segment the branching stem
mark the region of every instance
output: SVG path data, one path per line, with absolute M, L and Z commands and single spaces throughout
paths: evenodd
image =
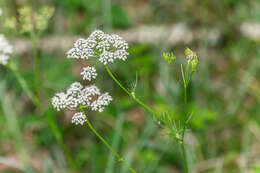
M 109 66 L 105 66 L 106 69 L 111 78 L 115 81 L 118 86 L 122 89 L 139 104 L 145 109 L 156 117 L 157 119 L 161 120 L 161 119 L 160 115 L 151 108 L 144 103 L 135 95 L 133 96 L 130 91 L 121 84 L 116 78 L 113 74 L 108 67 Z

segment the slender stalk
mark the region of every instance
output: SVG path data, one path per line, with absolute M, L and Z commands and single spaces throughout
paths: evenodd
M 184 144 L 183 139 L 179 142 L 181 147 L 181 148 L 184 160 L 185 170 L 186 173 L 189 173 L 189 168 L 188 163 L 187 156 Z
M 136 172 L 131 166 L 127 164 L 123 158 L 111 147 L 108 143 L 95 129 L 92 125 L 90 121 L 89 121 L 87 117 L 86 118 L 86 122 L 89 127 L 94 134 L 103 142 L 106 146 L 117 158 L 120 163 L 121 161 L 123 165 L 124 164 L 132 173 L 136 173 Z M 81 111 L 85 116 L 86 114 L 83 106 L 80 106 Z
M 185 108 L 187 105 L 187 88 L 188 87 L 184 86 L 184 102 Z
M 189 173 L 189 164 L 187 158 L 187 156 L 184 143 L 184 139 L 187 126 L 188 121 L 189 117 L 188 119 L 184 121 L 184 125 L 182 130 L 181 139 L 179 142 L 179 144 L 181 148 L 184 161 L 185 168 L 185 172 L 188 173 Z M 187 88 L 191 79 L 189 75 L 189 65 L 188 63 L 185 70 L 185 74 L 183 71 L 183 68 L 181 64 L 181 68 L 183 80 L 184 98 L 184 108 L 186 113 L 187 111 L 186 112 L 187 106 Z
M 185 149 L 184 139 L 187 125 L 188 121 L 187 119 L 184 124 L 184 126 L 182 130 L 181 139 L 180 141 L 179 139 L 179 144 L 181 148 L 184 161 L 185 168 L 185 172 L 188 173 L 189 173 L 189 164 L 187 158 L 186 150 Z
M 69 149 L 63 141 L 63 138 L 60 131 L 58 127 L 54 121 L 48 113 L 43 113 L 44 112 L 42 104 L 37 96 L 32 92 L 31 91 L 26 82 L 22 76 L 13 64 L 8 64 L 6 67 L 11 71 L 12 71 L 16 78 L 18 82 L 24 91 L 28 96 L 32 102 L 40 111 L 43 115 L 45 119 L 45 120 L 50 128 L 52 133 L 54 136 L 57 142 L 63 150 L 67 159 L 73 168 L 75 170 L 79 170 L 77 164 L 73 158 L 69 150 Z
M 145 109 L 152 114 L 157 118 L 160 120 L 161 119 L 160 115 L 151 108 L 144 103 L 138 98 L 134 95 L 120 83 L 112 73 L 108 67 L 109 66 L 105 66 L 106 69 L 111 78 L 115 81 L 117 85 L 131 97 L 139 104 Z
M 14 64 L 8 64 L 6 67 L 11 71 L 12 71 L 16 78 L 18 82 L 24 91 L 30 99 L 34 105 L 40 109 L 42 109 L 41 106 L 41 104 L 39 100 L 34 94 L 33 91 L 32 93 L 26 82 L 22 76 L 17 70 L 17 69 Z
M 38 47 L 38 36 L 36 34 L 32 34 L 31 38 L 32 42 L 33 52 L 33 62 L 34 78 L 34 88 L 37 96 L 39 93 L 38 94 L 39 82 L 39 62 Z

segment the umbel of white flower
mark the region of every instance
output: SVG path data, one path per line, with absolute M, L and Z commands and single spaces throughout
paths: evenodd
M 86 115 L 85 115 L 81 112 L 77 112 L 77 114 L 76 112 L 72 118 L 72 123 L 76 124 L 76 125 L 80 124 L 83 125 L 86 121 Z
M 75 110 L 79 109 L 80 107 L 81 106 L 85 108 L 89 108 L 93 111 L 97 111 L 101 112 L 103 111 L 105 106 L 110 105 L 108 104 L 112 101 L 112 97 L 107 93 L 101 93 L 98 87 L 94 85 L 83 87 L 79 82 L 75 82 L 70 85 L 66 92 L 61 92 L 56 94 L 52 99 L 52 104 L 54 108 L 58 111 L 62 109 L 66 109 Z M 84 118 L 84 116 L 80 116 L 75 114 L 73 119 L 72 120 L 73 123 L 82 122 Z
M 104 108 L 104 106 L 106 106 L 112 101 L 112 97 L 107 93 L 102 94 L 97 86 L 93 85 L 88 86 L 84 87 L 78 82 L 73 82 L 70 86 L 64 94 L 64 92 L 58 93 L 52 98 L 52 103 L 53 107 L 59 111 L 66 108 L 72 110 L 78 109 L 80 105 L 81 106 L 88 108 L 89 108 L 94 111 L 97 111 L 102 112 Z
M 83 70 L 80 74 L 82 75 L 84 81 L 85 80 L 91 81 L 91 80 L 96 78 L 97 77 L 97 73 L 95 68 L 94 67 L 86 66 L 88 67 L 84 67 Z
M 77 40 L 74 44 L 73 48 L 68 51 L 67 54 L 67 58 L 83 59 L 87 59 L 91 57 L 97 57 L 99 61 L 105 65 L 112 62 L 116 59 L 126 60 L 129 54 L 127 51 L 128 47 L 128 43 L 119 36 L 114 34 L 110 35 L 103 32 L 104 31 L 96 30 L 86 39 L 81 38 Z
M 10 54 L 13 52 L 13 48 L 12 47 L 8 42 L 4 35 L 0 34 L 0 64 L 5 65 L 7 64 Z

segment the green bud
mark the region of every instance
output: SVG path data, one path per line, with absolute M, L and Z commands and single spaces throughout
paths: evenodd
M 185 55 L 188 62 L 188 64 L 192 65 L 191 66 L 191 70 L 194 71 L 195 71 L 199 61 L 198 60 L 196 52 L 193 52 L 191 49 L 187 48 L 186 49 L 184 52 Z
M 35 16 L 35 28 L 40 31 L 42 31 L 46 29 L 47 28 L 49 19 L 53 16 L 54 10 L 54 8 L 50 7 L 42 7 L 44 8 L 40 9 L 39 14 L 38 12 Z
M 34 28 L 33 25 L 33 20 L 32 11 L 33 11 L 31 7 L 27 6 L 24 7 L 18 10 L 20 17 L 19 19 L 21 24 L 21 32 L 23 33 L 27 33 L 28 31 L 28 33 L 32 32 Z
M 176 60 L 176 57 L 173 52 L 165 52 L 167 53 L 163 53 L 163 55 L 162 55 L 166 62 L 170 64 L 172 62 Z
M 15 17 L 13 17 L 6 19 L 6 21 L 4 23 L 4 27 L 8 28 L 9 29 L 16 29 L 17 23 L 17 22 Z

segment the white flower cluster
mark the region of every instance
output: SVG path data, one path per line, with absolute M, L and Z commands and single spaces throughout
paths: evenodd
M 86 121 L 86 115 L 85 115 L 81 112 L 77 112 L 77 114 L 76 112 L 72 118 L 72 123 L 76 124 L 76 125 L 80 124 L 83 125 Z
M 74 44 L 72 49 L 67 52 L 67 58 L 82 59 L 87 59 L 91 57 L 96 57 L 99 61 L 105 65 L 110 62 L 112 62 L 116 59 L 126 60 L 129 53 L 127 52 L 128 46 L 127 42 L 123 40 L 120 36 L 116 35 L 112 35 L 106 34 L 100 30 L 96 30 L 86 39 L 82 38 L 78 39 Z M 112 97 L 107 93 L 101 93 L 98 87 L 94 85 L 83 87 L 79 82 L 75 82 L 69 86 L 66 92 L 57 93 L 52 99 L 52 104 L 54 108 L 58 111 L 62 109 L 69 109 L 76 110 L 80 108 L 89 108 L 93 111 L 97 111 L 102 112 L 107 105 L 112 101 Z M 83 80 L 91 81 L 97 77 L 97 73 L 94 67 L 87 66 L 82 69 L 84 70 L 80 73 L 82 76 Z M 86 121 L 86 115 L 81 112 L 77 112 L 72 118 L 72 123 L 77 124 L 83 125 Z
M 81 38 L 77 40 L 74 44 L 73 48 L 68 51 L 67 54 L 67 58 L 83 59 L 87 59 L 91 57 L 95 57 L 99 58 L 99 61 L 105 65 L 109 63 L 114 61 L 116 59 L 126 60 L 129 54 L 127 51 L 128 47 L 128 43 L 119 36 L 114 34 L 110 35 L 106 34 L 102 31 L 98 30 L 96 30 L 86 39 Z
M 86 66 L 88 67 L 84 67 L 82 72 L 80 74 L 82 75 L 83 79 L 83 80 L 87 80 L 91 81 L 91 80 L 96 78 L 97 77 L 97 73 L 95 68 L 94 67 Z
M 90 109 L 92 110 L 102 112 L 104 108 L 104 106 L 106 106 L 112 101 L 112 97 L 107 93 L 102 94 L 97 86 L 93 85 L 84 87 L 78 82 L 74 82 L 67 90 L 66 93 L 62 92 L 61 93 L 57 93 L 52 99 L 52 103 L 53 107 L 59 111 L 62 109 L 68 108 L 73 110 L 79 108 L 79 106 L 88 107 L 92 108 Z
M 13 51 L 13 48 L 12 47 L 8 42 L 4 35 L 0 34 L 0 64 L 5 65 L 6 65 L 10 55 Z
M 110 105 L 108 104 L 112 101 L 112 97 L 107 93 L 102 94 L 97 86 L 93 85 L 88 86 L 84 87 L 78 82 L 73 82 L 67 90 L 66 92 L 57 93 L 52 99 L 52 104 L 54 108 L 58 111 L 65 108 L 75 110 L 75 109 L 79 109 L 80 107 L 81 106 L 85 108 L 89 108 L 94 111 L 98 111 L 101 112 L 103 111 L 105 106 Z M 82 114 L 80 117 L 80 113 L 78 113 L 74 115 L 72 119 L 72 123 L 78 124 L 82 124 L 85 118 Z

